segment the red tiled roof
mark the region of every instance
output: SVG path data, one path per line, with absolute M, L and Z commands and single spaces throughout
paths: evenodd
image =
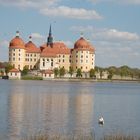
M 29 41 L 29 42 L 25 44 L 25 48 L 27 53 L 40 53 L 41 52 L 40 48 L 36 48 L 38 47 L 31 41 Z
M 42 45 L 41 47 L 44 48 L 41 54 L 41 56 L 45 56 L 43 57 L 48 56 L 56 57 L 58 53 L 59 54 L 70 54 L 70 49 L 66 47 L 66 45 L 64 43 L 60 42 L 55 42 L 55 44 L 54 42 L 52 46 L 47 46 L 47 44 Z
M 45 70 L 41 72 L 44 74 L 53 74 L 53 71 L 48 69 L 49 70 Z
M 21 49 L 25 49 L 25 43 L 24 42 L 20 37 L 16 36 L 15 38 L 10 41 L 9 48 Z
M 18 69 L 14 68 L 9 71 L 10 72 L 16 72 L 16 73 L 20 72 Z
M 86 40 L 82 37 L 80 39 L 76 41 L 74 45 L 74 49 L 81 50 L 86 50 L 93 51 L 94 53 L 95 50 L 93 46 Z

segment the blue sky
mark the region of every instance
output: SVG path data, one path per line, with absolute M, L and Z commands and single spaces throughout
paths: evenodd
M 84 37 L 88 39 L 95 46 L 96 52 L 96 65 L 104 67 L 112 65 L 117 66 L 126 65 L 134 67 L 140 68 L 140 9 L 140 0 L 73 0 L 75 1 L 67 0 L 0 0 L 0 57 L 0 61 L 8 61 L 8 43 L 15 35 L 16 30 L 19 30 L 21 36 L 26 43 L 30 34 L 32 36 L 34 42 L 39 46 L 46 42 L 50 23 L 52 24 L 52 30 L 55 41 L 64 41 L 69 48 L 73 47 L 74 43 L 80 37 L 81 31 L 84 35 Z

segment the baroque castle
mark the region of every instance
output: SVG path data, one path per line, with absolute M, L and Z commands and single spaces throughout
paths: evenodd
M 52 70 L 55 68 L 59 68 L 63 67 L 68 71 L 70 67 L 74 67 L 73 68 L 75 72 L 79 67 L 83 72 L 89 72 L 89 70 L 95 67 L 95 50 L 93 46 L 83 37 L 81 37 L 75 42 L 74 47 L 75 48 L 69 48 L 62 42 L 55 42 L 54 43 L 51 29 L 51 25 L 50 24 L 49 34 L 47 40 L 48 41 L 39 47 L 38 47 L 33 43 L 31 35 L 29 38 L 29 42 L 25 43 L 19 35 L 19 33 L 17 30 L 16 37 L 11 40 L 9 46 L 9 60 L 10 64 L 14 66 L 14 68 L 21 70 L 26 66 L 31 70 Z

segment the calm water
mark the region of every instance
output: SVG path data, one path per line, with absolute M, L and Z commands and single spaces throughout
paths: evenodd
M 22 137 L 31 135 L 42 134 L 55 135 L 60 134 L 64 135 L 75 134 L 87 134 L 91 132 L 95 133 L 95 137 L 99 137 L 108 134 L 116 133 L 131 134 L 135 135 L 140 136 L 140 83 L 104 83 L 82 82 L 71 82 L 39 81 L 20 81 L 0 80 L 0 140 L 18 140 Z M 98 125 L 98 119 L 102 114 L 106 124 L 102 127 Z

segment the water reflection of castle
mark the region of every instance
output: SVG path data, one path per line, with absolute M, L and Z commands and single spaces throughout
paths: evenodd
M 17 93 L 16 89 L 11 91 L 12 92 L 9 96 L 9 125 L 10 135 L 15 136 L 13 139 L 18 136 L 27 135 L 33 135 L 39 133 L 56 134 L 62 134 L 60 133 L 66 134 L 70 132 L 78 133 L 85 132 L 92 128 L 93 112 L 93 95 L 89 94 L 89 93 L 88 89 L 77 89 L 77 95 L 72 95 L 68 94 L 69 90 L 67 93 L 56 94 L 52 93 L 40 94 L 33 93 L 29 94 L 25 93 Z

